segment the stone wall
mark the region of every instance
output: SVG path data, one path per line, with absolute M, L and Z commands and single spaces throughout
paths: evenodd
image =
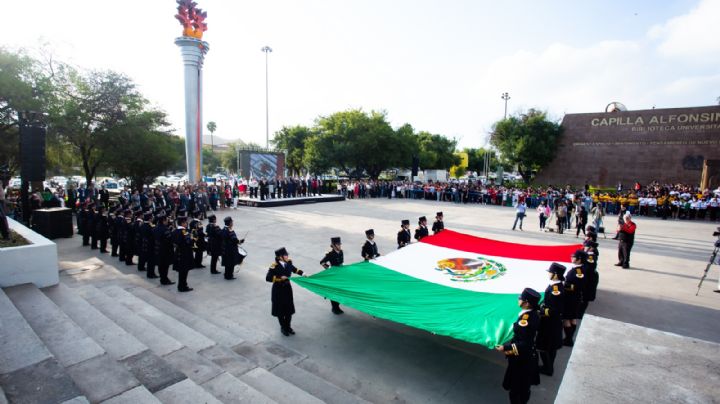
M 621 181 L 626 189 L 637 181 L 646 184 L 655 180 L 674 183 L 679 182 L 700 185 L 704 159 L 720 159 L 720 106 L 629 111 L 624 112 L 569 114 L 562 120 L 563 135 L 557 156 L 548 167 L 537 173 L 535 184 L 572 185 L 584 185 L 615 186 Z

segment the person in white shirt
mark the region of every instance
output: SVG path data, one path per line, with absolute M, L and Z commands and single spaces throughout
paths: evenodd
M 519 228 L 522 232 L 522 226 L 523 220 L 525 216 L 527 207 L 524 201 L 516 204 L 516 216 L 512 229 L 514 231 L 517 225 L 519 220 Z

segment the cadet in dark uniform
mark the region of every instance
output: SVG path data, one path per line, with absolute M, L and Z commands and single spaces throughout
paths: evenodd
M 210 267 L 211 269 L 211 274 L 218 274 L 221 272 L 217 270 L 217 263 L 218 259 L 222 254 L 222 246 L 223 242 L 222 237 L 222 231 L 216 223 L 216 215 L 212 215 L 208 217 L 208 224 L 206 227 L 207 238 L 208 238 L 207 248 L 208 253 L 211 257 Z
M 109 224 L 109 229 L 111 248 L 111 257 L 118 257 L 118 249 L 120 244 L 118 235 L 119 233 L 120 220 L 122 220 L 122 206 L 118 206 L 114 208 L 113 213 L 110 217 Z
M 522 309 L 517 320 L 513 325 L 513 337 L 511 341 L 503 345 L 495 347 L 497 351 L 503 352 L 508 360 L 508 365 L 503 382 L 503 388 L 508 391 L 511 404 L 520 403 L 528 403 L 530 396 L 530 386 L 539 384 L 538 358 L 535 346 L 535 340 L 540 321 L 537 310 L 540 297 L 538 292 L 530 288 L 525 288 L 519 298 L 519 304 Z
M 563 344 L 567 346 L 574 346 L 573 337 L 576 329 L 580 311 L 580 306 L 583 300 L 583 293 L 585 286 L 585 267 L 587 260 L 587 253 L 581 249 L 575 251 L 572 256 L 573 267 L 565 274 L 564 288 L 563 323 L 565 334 L 565 338 Z
M 582 318 L 590 302 L 595 301 L 597 288 L 599 281 L 599 275 L 597 271 L 599 252 L 597 248 L 599 243 L 593 241 L 589 236 L 583 243 L 584 250 L 587 254 L 587 262 L 585 266 L 586 270 L 585 277 L 585 283 L 583 293 L 583 300 L 581 304 L 579 318 Z
M 340 237 L 331 237 L 331 249 L 323 258 L 319 263 L 326 269 L 332 267 L 339 267 L 343 265 L 344 261 L 344 254 L 342 250 L 342 245 Z M 331 300 L 331 309 L 334 314 L 339 315 L 344 313 L 344 311 L 340 309 L 339 303 Z
M 175 284 L 168 277 L 169 266 L 172 264 L 174 256 L 173 245 L 173 230 L 168 224 L 168 218 L 164 211 L 158 213 L 158 224 L 153 230 L 154 243 L 155 259 L 158 269 L 161 285 L 170 285 Z
M 270 267 L 266 276 L 266 281 L 272 283 L 271 299 L 272 305 L 271 314 L 279 319 L 282 334 L 288 336 L 295 333 L 291 326 L 291 318 L 295 311 L 292 288 L 291 284 L 289 280 L 293 273 L 303 276 L 303 271 L 296 268 L 289 258 L 289 254 L 284 247 L 275 251 L 275 262 Z
M 132 212 L 128 209 L 123 209 L 116 219 L 116 227 L 118 234 L 118 259 L 122 262 L 126 260 L 127 236 L 127 226 L 128 218 Z
M 398 232 L 397 237 L 398 249 L 402 248 L 411 243 L 411 234 L 409 228 L 410 223 L 409 220 L 402 220 L 401 225 L 401 230 Z
M 443 213 L 442 211 L 436 213 L 436 220 L 433 224 L 432 228 L 433 234 L 437 234 L 444 230 Z
M 77 215 L 77 222 L 78 234 L 82 235 L 82 246 L 89 246 L 89 233 L 86 229 L 86 225 L 87 221 L 86 220 L 88 213 L 88 203 L 83 203 L 81 208 Z
M 563 324 L 562 314 L 564 302 L 563 294 L 564 290 L 563 282 L 566 269 L 563 265 L 556 263 L 552 263 L 548 270 L 550 277 L 550 283 L 545 291 L 544 301 L 540 309 L 540 323 L 536 343 L 542 365 L 539 372 L 552 377 L 554 370 L 554 362 L 557 350 L 561 348 L 563 344 Z
M 418 229 L 417 227 L 414 234 L 414 238 L 419 241 L 423 238 L 429 235 L 429 232 L 427 226 L 427 220 L 425 216 L 421 216 L 419 219 L 418 224 Z
M 224 278 L 227 280 L 231 280 L 235 279 L 234 274 L 234 269 L 235 265 L 241 264 L 244 259 L 245 258 L 238 253 L 238 246 L 244 243 L 245 239 L 239 240 L 233 228 L 233 219 L 229 216 L 224 219 L 225 226 L 221 233 L 223 245 L 222 264 L 225 269 Z
M 177 227 L 173 233 L 173 243 L 175 247 L 175 258 L 173 264 L 173 269 L 178 272 L 178 292 L 188 292 L 193 290 L 193 288 L 188 287 L 187 281 L 188 271 L 192 268 L 193 262 L 192 241 L 190 235 L 185 226 L 187 225 L 187 217 L 183 216 L 177 218 Z
M 193 247 L 194 255 L 193 268 L 206 268 L 202 263 L 203 256 L 207 247 L 205 236 L 201 221 L 197 218 L 193 218 L 190 224 L 191 236 L 193 240 Z M 200 215 L 200 210 L 196 210 L 193 215 Z
M 127 216 L 126 215 L 125 234 L 125 263 L 129 266 L 134 265 L 133 260 L 135 245 L 134 215 L 137 214 L 134 212 Z
M 380 256 L 376 243 L 374 240 L 375 235 L 374 234 L 374 229 L 370 229 L 365 231 L 367 239 L 362 247 L 361 254 L 364 260 L 368 261 L 368 260 L 376 258 Z
M 104 205 L 100 205 L 96 216 L 95 225 L 95 242 L 99 241 L 100 253 L 108 253 L 107 248 L 107 240 L 109 236 L 109 223 L 110 219 L 106 214 L 106 209 Z
M 134 255 L 138 255 L 138 271 L 146 271 L 146 258 L 143 252 L 143 245 L 144 243 L 143 238 L 142 227 L 146 221 L 145 217 L 148 216 L 148 213 L 144 212 L 140 209 L 137 214 L 133 225 L 134 241 L 134 249 L 133 247 Z
M 144 217 L 145 221 L 141 227 L 142 241 L 142 253 L 145 257 L 146 269 L 147 270 L 146 275 L 148 279 L 155 279 L 159 277 L 155 272 L 155 267 L 157 262 L 155 258 L 155 246 L 154 229 L 155 227 L 153 214 L 147 213 Z
M 97 235 L 96 226 L 98 218 L 98 214 L 96 210 L 95 204 L 90 204 L 87 211 L 85 228 L 86 230 L 86 235 L 83 237 L 90 237 L 90 246 L 92 250 L 98 249 L 97 244 Z

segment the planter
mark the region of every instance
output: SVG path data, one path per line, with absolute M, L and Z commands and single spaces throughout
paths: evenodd
M 29 241 L 31 244 L 23 246 L 0 248 L 0 287 L 7 287 L 25 283 L 32 283 L 40 288 L 59 284 L 59 273 L 57 247 L 55 243 L 12 219 L 8 218 L 9 227 Z

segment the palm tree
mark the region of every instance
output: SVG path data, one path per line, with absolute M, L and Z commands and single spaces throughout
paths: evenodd
M 210 121 L 209 123 L 208 121 L 207 128 L 209 132 L 210 130 L 211 136 L 211 150 L 214 155 L 214 147 L 213 134 L 217 127 L 215 122 L 214 121 Z

